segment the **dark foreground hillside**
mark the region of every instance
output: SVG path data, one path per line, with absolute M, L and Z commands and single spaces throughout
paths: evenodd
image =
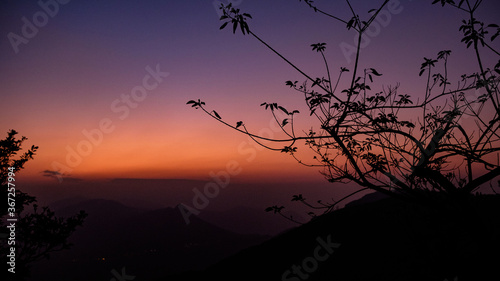
M 456 280 L 500 280 L 500 196 L 489 196 L 484 195 L 475 197 L 465 207 L 437 209 L 408 204 L 392 199 L 386 199 L 362 205 L 348 207 L 323 216 L 309 223 L 278 236 L 260 245 L 249 248 L 213 266 L 201 273 L 186 274 L 176 277 L 171 276 L 163 280 L 288 280 L 292 281 L 307 280 L 382 280 L 386 281 L 421 280 L 449 281 Z

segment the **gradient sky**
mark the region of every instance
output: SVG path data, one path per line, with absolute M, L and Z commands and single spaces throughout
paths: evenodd
M 220 31 L 218 1 L 204 0 L 168 1 L 84 1 L 74 0 L 58 6 L 58 10 L 27 42 L 19 45 L 17 54 L 9 39 L 8 33 L 22 34 L 23 16 L 31 22 L 43 10 L 37 1 L 7 0 L 1 4 L 0 79 L 1 91 L 0 132 L 5 136 L 10 128 L 29 138 L 26 146 L 34 144 L 40 147 L 35 159 L 29 163 L 22 175 L 33 180 L 47 180 L 42 171 L 56 171 L 60 164 L 71 169 L 59 171 L 72 178 L 106 178 L 125 177 L 148 178 L 187 178 L 208 179 L 209 172 L 224 170 L 227 164 L 236 161 L 241 169 L 240 179 L 322 181 L 317 170 L 303 167 L 286 155 L 256 148 L 245 136 L 233 131 L 185 104 L 190 99 L 201 99 L 230 123 L 243 120 L 248 128 L 258 132 L 275 128 L 269 125 L 272 117 L 258 106 L 263 102 L 277 102 L 291 109 L 301 110 L 303 129 L 308 130 L 308 115 L 301 97 L 284 85 L 285 80 L 304 80 L 295 71 L 253 38 L 239 34 L 233 35 L 229 29 Z M 423 57 L 435 57 L 438 51 L 451 49 L 450 65 L 452 79 L 470 70 L 470 64 L 476 70 L 471 50 L 465 49 L 458 27 L 464 15 L 455 9 L 431 5 L 431 1 L 395 1 L 392 16 L 381 24 L 362 51 L 362 67 L 373 67 L 383 74 L 379 86 L 400 83 L 402 91 L 416 97 L 425 90 L 425 79 L 417 76 Z M 327 42 L 327 58 L 333 70 L 354 65 L 341 51 L 340 44 L 354 45 L 355 32 L 346 30 L 344 25 L 315 13 L 302 2 L 289 0 L 238 0 L 235 5 L 254 17 L 249 23 L 253 31 L 314 77 L 324 75 L 320 56 L 309 48 L 312 43 Z M 170 73 L 140 101 L 129 106 L 121 100 L 122 95 L 129 95 L 134 88 L 142 85 L 149 68 Z M 88 153 L 79 160 L 67 156 L 87 139 L 83 131 L 94 132 L 103 126 L 110 132 L 103 132 L 101 137 L 91 133 L 95 139 Z M 317 0 L 316 4 L 335 15 L 348 19 L 349 11 L 344 1 Z M 486 1 L 477 15 L 489 24 L 498 20 L 499 1 Z M 384 1 L 351 0 L 356 10 L 368 20 L 367 12 Z

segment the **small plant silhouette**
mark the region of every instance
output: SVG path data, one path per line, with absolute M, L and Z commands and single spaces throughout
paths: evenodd
M 10 274 L 4 280 L 24 280 L 30 276 L 30 265 L 35 262 L 49 258 L 51 253 L 67 249 L 72 245 L 67 240 L 77 227 L 82 225 L 87 214 L 83 211 L 73 216 L 65 218 L 61 217 L 56 217 L 54 212 L 47 207 L 39 208 L 36 202 L 36 198 L 19 190 L 19 187 L 15 185 L 15 181 L 8 181 L 9 176 L 17 175 L 18 171 L 22 170 L 27 161 L 31 160 L 38 149 L 38 146 L 33 146 L 16 159 L 13 158 L 22 150 L 22 144 L 28 138 L 22 137 L 16 140 L 17 131 L 10 130 L 6 138 L 0 141 L 0 179 L 1 189 L 0 194 L 2 205 L 0 212 L 2 218 L 7 216 L 17 218 L 15 224 L 15 244 L 2 243 L 0 247 L 2 253 L 2 260 L 6 265 L 7 259 L 6 254 L 10 248 L 15 246 L 15 273 L 11 273 L 6 270 L 2 270 L 2 275 Z M 15 211 L 11 212 L 7 205 L 8 189 L 11 193 L 15 188 Z M 1 220 L 0 225 L 5 228 L 5 220 Z M 25 208 L 32 206 L 33 210 L 28 212 Z

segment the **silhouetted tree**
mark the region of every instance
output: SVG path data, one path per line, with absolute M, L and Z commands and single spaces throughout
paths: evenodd
M 1 192 L 0 199 L 2 203 L 0 212 L 2 219 L 0 225 L 7 234 L 6 243 L 1 243 L 0 250 L 2 254 L 2 259 L 3 268 L 1 276 L 8 277 L 1 280 L 25 280 L 29 275 L 29 267 L 31 263 L 49 258 L 52 252 L 68 249 L 70 245 L 66 239 L 74 232 L 77 226 L 81 226 L 87 214 L 83 211 L 69 218 L 56 217 L 53 211 L 46 207 L 39 208 L 36 202 L 36 198 L 19 190 L 15 180 L 20 170 L 24 168 L 25 163 L 33 158 L 38 147 L 33 145 L 17 159 L 13 158 L 22 150 L 21 145 L 28 138 L 24 137 L 16 139 L 18 133 L 14 130 L 10 130 L 6 138 L 0 141 L 0 174 Z M 7 264 L 10 260 L 10 247 L 15 247 L 15 273 L 8 272 L 6 266 L 11 267 Z M 7 218 L 18 218 L 15 222 L 15 239 L 9 240 L 11 231 L 8 227 L 12 222 L 7 221 Z M 32 205 L 33 211 L 26 210 Z
M 304 96 L 310 115 L 315 117 L 318 123 L 304 135 L 296 135 L 295 121 L 298 111 L 287 109 L 277 103 L 265 103 L 261 105 L 273 115 L 286 137 L 279 139 L 271 139 L 249 132 L 243 121 L 231 122 L 224 121 L 216 111 L 207 109 L 202 100 L 192 100 L 187 103 L 201 109 L 219 122 L 249 136 L 258 143 L 270 149 L 289 154 L 303 165 L 322 168 L 323 175 L 331 182 L 348 183 L 353 182 L 362 188 L 352 194 L 368 189 L 374 190 L 399 199 L 432 204 L 436 198 L 445 198 L 453 203 L 465 200 L 480 187 L 487 184 L 500 175 L 498 156 L 500 140 L 498 132 L 500 126 L 499 87 L 500 61 L 485 61 L 480 50 L 500 56 L 499 52 L 491 45 L 500 33 L 499 25 L 486 24 L 478 20 L 475 15 L 482 1 L 461 0 L 458 4 L 451 0 L 436 0 L 432 2 L 460 10 L 465 18 L 460 26 L 463 36 L 462 42 L 466 44 L 477 61 L 476 70 L 461 76 L 459 80 L 452 83 L 448 74 L 447 64 L 451 54 L 451 50 L 443 50 L 434 58 L 424 58 L 419 75 L 427 78 L 426 88 L 419 101 L 407 94 L 399 91 L 397 86 L 379 87 L 375 90 L 374 81 L 383 74 L 374 68 L 359 69 L 361 43 L 364 35 L 389 0 L 385 0 L 379 8 L 370 10 L 368 20 L 363 20 L 347 0 L 352 15 L 344 17 L 331 14 L 319 8 L 310 0 L 303 0 L 317 14 L 346 25 L 347 29 L 357 31 L 357 47 L 353 68 L 340 67 L 338 71 L 333 71 L 326 58 L 326 43 L 311 44 L 312 50 L 322 57 L 326 71 L 324 78 L 311 76 L 290 61 L 264 41 L 249 27 L 248 21 L 252 16 L 228 5 L 221 5 L 223 23 L 221 29 L 232 25 L 233 34 L 238 30 L 258 40 L 302 75 L 306 82 L 286 81 L 286 85 Z M 297 157 L 297 145 L 301 141 L 316 153 L 311 162 Z M 310 204 L 300 194 L 294 196 L 292 200 L 302 202 L 316 209 L 330 210 L 339 202 Z M 283 207 L 273 206 L 266 210 L 280 213 Z M 286 118 L 278 118 L 277 111 L 282 111 Z M 484 91 L 472 97 L 466 93 Z M 272 147 L 271 143 L 285 143 L 279 147 Z M 348 88 L 341 88 L 342 82 L 347 81 Z

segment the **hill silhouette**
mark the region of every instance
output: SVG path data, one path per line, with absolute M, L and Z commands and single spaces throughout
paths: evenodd
M 496 269 L 500 259 L 497 254 L 500 250 L 500 196 L 487 195 L 475 196 L 464 209 L 443 208 L 437 209 L 404 203 L 391 198 L 380 199 L 377 195 L 368 195 L 343 208 L 319 217 L 304 225 L 289 230 L 276 236 L 248 235 L 237 234 L 209 223 L 195 216 L 190 217 L 191 223 L 187 225 L 177 209 L 171 208 L 145 210 L 129 207 L 112 200 L 92 200 L 78 199 L 57 203 L 60 209 L 55 211 L 60 215 L 71 214 L 83 208 L 90 214 L 83 227 L 69 239 L 75 244 L 72 249 L 54 254 L 50 260 L 41 262 L 34 267 L 33 280 L 109 280 L 113 277 L 111 270 L 121 271 L 125 267 L 127 275 L 136 276 L 138 280 L 308 280 L 454 280 L 455 276 L 460 280 L 496 280 L 500 275 Z
M 153 210 L 144 210 L 133 208 L 111 200 L 94 199 L 81 201 L 67 206 L 55 212 L 59 215 L 70 214 L 77 210 L 84 209 L 89 215 L 83 227 L 78 230 L 69 240 L 75 245 L 69 250 L 54 254 L 50 259 L 36 264 L 33 269 L 33 280 L 110 280 L 114 276 L 110 273 L 114 269 L 120 272 L 124 266 L 128 274 L 138 276 L 143 280 L 154 280 L 158 277 L 191 270 L 200 270 L 242 249 L 259 243 L 270 238 L 266 236 L 237 234 L 210 224 L 194 216 L 190 217 L 191 222 L 188 226 L 178 210 L 173 208 L 165 208 Z
M 259 234 L 275 236 L 287 229 L 293 228 L 297 226 L 297 224 L 283 218 L 283 217 L 268 213 L 261 209 L 261 210 L 249 207 L 240 206 L 224 211 L 219 212 L 211 211 L 204 211 L 199 214 L 199 218 L 205 221 L 233 232 L 241 234 Z M 294 213 L 293 216 L 297 218 L 303 218 L 298 214 Z
M 460 280 L 498 280 L 500 273 L 497 269 L 500 261 L 498 254 L 500 247 L 500 196 L 490 196 L 482 195 L 474 198 L 467 209 L 434 209 L 417 205 L 411 205 L 389 198 L 365 204 L 350 206 L 320 217 L 302 226 L 275 237 L 259 245 L 248 248 L 196 275 L 185 275 L 167 280 L 361 280 L 434 280 L 439 281 L 452 280 L 456 277 Z M 340 244 L 326 260 L 313 262 L 316 248 L 323 245 L 320 241 Z M 326 256 L 326 250 L 319 249 L 321 255 Z M 294 275 L 294 268 L 301 267 Z M 283 275 L 289 269 L 290 273 Z

